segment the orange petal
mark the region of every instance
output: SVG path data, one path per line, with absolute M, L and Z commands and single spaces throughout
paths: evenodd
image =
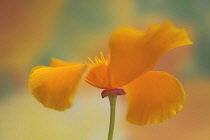
M 100 52 L 100 57 L 96 56 L 95 57 L 95 61 L 88 57 L 87 57 L 92 64 L 88 64 L 88 65 L 90 68 L 90 69 L 87 75 L 85 80 L 90 84 L 96 87 L 104 89 L 108 89 L 112 88 L 110 86 L 108 71 L 107 62 L 102 52 Z
M 110 39 L 110 53 L 109 68 L 111 87 L 120 87 L 127 84 L 132 81 L 139 77 L 141 74 L 154 68 L 154 67 L 162 55 L 171 49 L 193 43 L 189 39 L 187 34 L 185 30 L 176 28 L 169 22 L 167 22 L 162 25 L 153 25 L 145 32 L 140 31 L 129 27 L 120 28 L 113 32 Z
M 85 70 L 86 66 L 87 65 L 81 64 L 65 67 L 50 67 L 40 66 L 33 68 L 29 78 L 29 86 L 32 93 L 36 99 L 40 102 L 46 107 L 61 111 L 65 110 L 71 106 L 75 90 Z
M 60 60 L 61 59 L 52 58 L 50 63 L 50 67 L 63 67 L 75 65 L 79 64 L 81 63 L 71 63 Z
M 144 74 L 134 81 L 124 87 L 127 94 L 128 102 L 128 112 L 127 119 L 132 123 L 140 125 L 143 125 L 151 123 L 157 123 L 162 122 L 162 121 L 172 117 L 178 113 L 183 107 L 185 103 L 185 93 L 183 88 L 179 81 L 173 76 L 165 72 L 156 71 L 152 71 Z
M 96 87 L 104 89 L 108 89 L 110 88 L 109 81 L 107 70 L 107 65 L 105 64 L 90 64 L 92 65 L 88 65 L 90 66 L 90 70 L 87 75 L 85 80 L 90 84 Z

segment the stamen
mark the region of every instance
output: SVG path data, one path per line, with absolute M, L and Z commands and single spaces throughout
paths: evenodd
M 97 56 L 96 55 L 93 61 L 90 57 L 87 57 L 89 61 L 93 64 L 106 64 L 107 62 L 104 57 L 103 53 L 101 51 L 100 54 L 100 58 Z M 94 61 L 95 59 L 95 63 Z M 86 61 L 85 63 L 87 63 Z
M 101 60 L 104 64 L 106 61 L 105 59 L 102 51 L 100 51 L 100 54 Z
M 95 64 L 95 62 L 89 57 L 87 57 L 89 61 L 93 64 Z
M 95 60 L 97 64 L 100 64 L 101 62 L 101 60 L 96 56 L 95 55 Z

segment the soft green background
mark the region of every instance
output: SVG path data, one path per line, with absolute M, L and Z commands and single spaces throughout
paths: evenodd
M 109 113 L 108 101 L 100 98 L 100 90 L 83 83 L 79 89 L 73 107 L 65 112 L 59 112 L 45 108 L 37 101 L 32 97 L 27 86 L 27 78 L 32 67 L 39 65 L 47 65 L 52 57 L 74 62 L 82 62 L 86 61 L 86 56 L 94 57 L 101 51 L 107 53 L 108 42 L 110 33 L 115 29 L 122 26 L 131 26 L 143 30 L 155 23 L 161 24 L 165 21 L 172 21 L 177 27 L 186 29 L 194 44 L 171 51 L 162 58 L 156 69 L 166 71 L 178 77 L 183 84 L 187 95 L 187 102 L 185 107 L 182 112 L 175 117 L 160 124 L 154 124 L 142 127 L 136 126 L 128 123 L 125 118 L 126 108 L 126 98 L 120 97 L 118 104 L 118 109 L 115 140 L 136 140 L 140 139 L 151 140 L 206 140 L 210 139 L 210 111 L 209 107 L 210 91 L 210 40 L 210 17 L 209 0 L 44 0 L 0 0 L 0 60 L 1 64 L 0 75 L 0 140 L 56 140 L 60 139 L 65 140 L 99 140 L 106 139 Z

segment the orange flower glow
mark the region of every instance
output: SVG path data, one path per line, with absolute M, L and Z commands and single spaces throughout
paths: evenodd
M 52 59 L 50 66 L 39 66 L 32 69 L 29 80 L 29 86 L 34 97 L 46 107 L 62 111 L 70 107 L 71 106 L 76 88 L 83 76 L 87 68 L 90 68 L 85 78 L 88 83 L 96 87 L 104 89 L 115 89 L 121 87 L 123 87 L 127 94 L 126 94 L 128 101 L 128 112 L 127 119 L 132 123 L 140 125 L 144 125 L 150 123 L 157 123 L 176 115 L 183 107 L 185 103 L 185 93 L 183 88 L 179 81 L 173 76 L 165 72 L 155 71 L 151 71 L 155 66 L 163 54 L 174 48 L 185 45 L 192 44 L 185 30 L 174 27 L 171 22 L 166 22 L 161 25 L 153 25 L 146 31 L 141 31 L 128 27 L 119 28 L 113 32 L 110 39 L 108 59 L 106 60 L 102 52 L 100 53 L 100 57 L 96 56 L 94 61 L 88 58 L 91 62 L 91 64 L 83 63 L 69 63 L 56 59 Z

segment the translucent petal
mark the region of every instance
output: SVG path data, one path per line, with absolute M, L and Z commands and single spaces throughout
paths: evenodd
M 109 63 L 108 67 L 110 76 L 110 85 L 115 88 L 123 86 L 129 83 L 137 78 L 142 74 L 154 68 L 161 56 L 168 51 L 174 48 L 193 43 L 189 39 L 189 38 L 185 30 L 176 28 L 169 22 L 167 22 L 162 25 L 153 25 L 145 32 L 140 31 L 129 27 L 120 28 L 113 32 L 110 39 L 110 56 Z
M 156 71 L 152 71 L 144 74 L 134 81 L 124 87 L 127 94 L 126 93 L 128 100 L 128 110 L 127 119 L 132 123 L 140 125 L 143 125 L 151 123 L 158 123 L 163 121 L 174 116 L 175 115 L 182 109 L 185 103 L 185 93 L 183 88 L 179 81 L 173 76 L 165 72 Z
M 74 95 L 75 90 L 80 80 L 81 79 L 86 67 L 87 66 L 83 64 L 80 64 L 71 66 L 63 67 L 51 67 L 39 66 L 32 69 L 29 79 L 29 85 L 31 92 L 37 100 L 43 104 L 46 107 L 61 111 L 65 110 L 71 106 Z

